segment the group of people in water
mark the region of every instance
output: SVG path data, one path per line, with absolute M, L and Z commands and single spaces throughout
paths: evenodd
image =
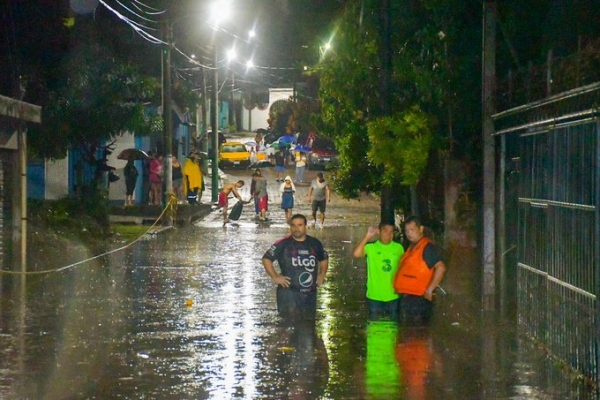
M 410 216 L 404 222 L 404 230 L 408 245 L 406 249 L 398 242 L 394 241 L 395 223 L 381 222 L 378 227 L 369 227 L 364 237 L 354 248 L 353 256 L 357 258 L 366 257 L 367 268 L 367 278 L 366 301 L 369 320 L 385 319 L 413 325 L 428 324 L 432 315 L 435 292 L 445 273 L 446 267 L 441 248 L 425 234 L 425 228 L 418 217 Z M 329 264 L 329 256 L 322 243 L 316 238 L 307 234 L 307 218 L 301 214 L 296 214 L 290 217 L 290 234 L 275 242 L 263 255 L 262 261 L 265 271 L 277 286 L 276 295 L 277 310 L 283 319 L 293 322 L 314 321 L 316 316 L 317 290 L 324 284 Z M 279 271 L 274 267 L 276 261 Z
M 261 170 L 258 168 L 253 172 L 250 187 L 250 199 L 247 201 L 243 201 L 238 189 L 242 188 L 245 184 L 243 180 L 226 184 L 220 192 L 218 206 L 222 209 L 223 217 L 223 226 L 230 222 L 228 211 L 229 209 L 229 197 L 233 196 L 241 202 L 246 204 L 254 201 L 254 211 L 256 218 L 260 221 L 268 221 L 269 201 L 269 196 L 267 190 L 267 181 Z M 312 220 L 312 227 L 322 227 L 325 222 L 325 213 L 327 209 L 327 205 L 331 200 L 331 190 L 323 172 L 318 172 L 316 177 L 311 183 L 305 198 L 311 204 Z M 289 174 L 282 181 L 278 188 L 281 195 L 281 209 L 285 212 L 285 217 L 287 224 L 291 222 L 296 195 L 296 186 Z
M 229 197 L 232 196 L 242 202 L 246 203 L 254 202 L 254 210 L 256 218 L 261 221 L 268 221 L 269 201 L 266 178 L 263 174 L 261 169 L 256 169 L 252 174 L 250 190 L 250 199 L 244 202 L 238 190 L 245 185 L 243 180 L 227 184 L 223 188 L 220 192 L 218 206 L 222 209 L 224 226 L 231 221 L 228 212 L 228 208 Z M 327 203 L 331 201 L 331 191 L 328 183 L 325 179 L 323 172 L 318 172 L 316 178 L 312 181 L 305 200 L 310 201 L 313 221 L 312 226 L 317 227 L 317 216 L 320 228 L 324 224 L 326 208 Z M 292 217 L 293 209 L 295 205 L 296 187 L 291 177 L 288 174 L 282 181 L 279 187 L 279 191 L 281 195 L 281 209 L 284 211 L 286 222 L 290 223 Z

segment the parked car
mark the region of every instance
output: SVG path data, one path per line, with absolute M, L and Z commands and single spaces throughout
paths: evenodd
M 307 167 L 309 170 L 318 169 L 329 169 L 335 167 L 338 162 L 338 156 L 339 154 L 334 145 L 330 140 L 324 138 L 318 137 L 313 142 L 310 152 L 307 155 Z
M 224 168 L 228 167 L 232 168 L 236 167 L 243 168 L 248 168 L 251 163 L 251 154 L 243 143 L 239 142 L 227 142 L 220 145 L 219 156 L 219 166 Z

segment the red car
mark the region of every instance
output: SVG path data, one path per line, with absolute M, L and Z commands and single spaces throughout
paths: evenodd
M 334 167 L 338 162 L 338 153 L 332 142 L 326 139 L 318 137 L 315 140 L 310 151 L 307 155 L 307 167 L 309 170 L 316 169 L 329 169 Z

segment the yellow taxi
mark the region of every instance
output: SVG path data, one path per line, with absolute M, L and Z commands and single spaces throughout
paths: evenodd
M 220 146 L 219 153 L 219 166 L 226 168 L 248 168 L 251 163 L 251 154 L 243 143 L 239 142 L 225 142 Z

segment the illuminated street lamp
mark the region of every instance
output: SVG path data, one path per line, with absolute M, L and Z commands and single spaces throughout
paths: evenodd
M 166 32 L 162 33 L 166 36 L 166 46 L 161 55 L 163 66 L 163 105 L 163 149 L 164 153 L 166 186 L 165 191 L 166 196 L 165 203 L 169 202 L 169 197 L 173 191 L 172 170 L 172 151 L 173 133 L 172 110 L 172 101 L 171 62 L 172 32 L 172 24 L 165 24 Z M 168 217 L 164 220 L 165 225 L 172 226 L 172 218 Z
M 219 187 L 218 189 L 219 171 L 218 165 L 219 155 L 218 113 L 218 53 L 217 46 L 213 45 L 214 55 L 213 68 L 214 66 L 212 100 L 211 113 L 212 139 L 212 156 L 211 183 L 212 187 L 211 200 L 213 203 L 218 201 Z M 231 1 L 223 0 L 213 3 L 211 19 L 214 24 L 213 29 L 217 30 L 220 23 L 229 18 L 231 11 Z
M 211 200 L 213 203 L 218 201 L 219 190 L 218 186 L 219 170 L 218 166 L 219 148 L 218 119 L 218 57 L 217 46 L 214 46 L 214 55 L 213 86 L 211 104 L 212 147 L 212 159 L 211 182 L 212 187 Z
M 218 101 L 219 81 L 218 74 L 219 68 L 218 51 L 216 43 L 213 47 L 213 88 L 211 98 L 211 108 L 210 123 L 212 127 L 212 140 L 210 140 L 212 149 L 211 156 L 211 177 L 212 189 L 211 198 L 212 202 L 218 202 L 219 186 L 219 112 Z M 164 73 L 164 103 L 163 108 L 170 111 L 171 105 L 171 74 L 170 51 L 173 46 L 172 35 L 171 33 L 174 22 L 190 17 L 192 15 L 188 15 L 166 24 L 165 41 L 167 45 L 163 51 Z M 168 154 L 166 167 L 167 181 L 167 192 L 172 192 L 172 178 L 171 174 L 172 166 L 172 159 L 171 155 L 172 149 L 172 117 L 170 112 L 164 114 L 165 128 L 164 134 L 165 138 L 165 150 Z M 231 1 L 227 0 L 222 0 L 213 3 L 211 10 L 210 23 L 208 23 L 215 31 L 219 30 L 219 24 L 230 17 L 231 11 Z M 228 59 L 231 60 L 235 58 L 235 53 L 232 49 L 228 54 Z M 250 37 L 254 37 L 254 32 L 252 32 Z M 195 59 L 194 55 L 191 58 Z

